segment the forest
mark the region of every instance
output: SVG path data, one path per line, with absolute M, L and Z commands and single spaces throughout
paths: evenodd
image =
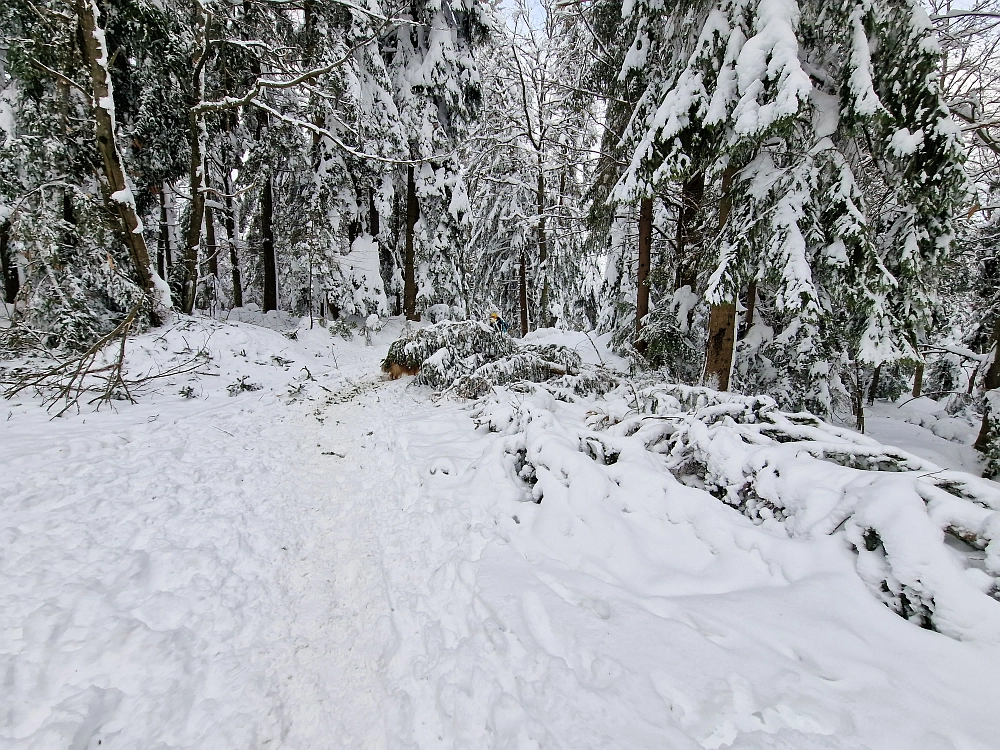
M 0 208 L 4 295 L 11 312 L 3 350 L 35 345 L 66 351 L 89 347 L 137 307 L 142 324 L 154 324 L 169 310 L 219 315 L 248 305 L 321 318 L 402 314 L 411 320 L 481 318 L 496 310 L 521 334 L 550 326 L 614 333 L 615 346 L 639 367 L 663 368 L 673 380 L 772 395 L 784 406 L 862 421 L 865 400 L 909 391 L 954 396 L 951 408 L 979 410 L 1000 376 L 987 360 L 996 340 L 997 280 L 993 194 L 997 181 L 997 17 L 989 0 L 958 10 L 949 2 L 642 2 L 437 2 L 396 6 L 266 0 L 174 3 L 114 1 L 5 3 Z M 987 415 L 978 446 L 987 451 L 992 428 Z
M 1000 733 L 1000 74 L 999 0 L 0 0 L 0 747 L 4 750 L 329 750 L 556 750 L 992 750 Z

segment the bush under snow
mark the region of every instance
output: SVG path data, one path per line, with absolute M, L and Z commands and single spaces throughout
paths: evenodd
M 508 470 L 524 484 L 527 500 L 557 503 L 566 525 L 590 495 L 602 515 L 620 507 L 677 502 L 677 482 L 701 491 L 705 502 L 721 501 L 775 539 L 817 539 L 834 536 L 850 551 L 859 577 L 884 605 L 916 624 L 959 639 L 1000 636 L 1000 488 L 963 472 L 943 470 L 927 461 L 824 422 L 807 413 L 784 413 L 769 397 L 748 397 L 687 386 L 651 383 L 639 388 L 626 384 L 589 404 L 585 416 L 560 406 L 547 385 L 535 386 L 531 395 L 496 392 L 477 406 L 477 420 L 491 430 L 508 434 Z M 619 465 L 627 457 L 645 456 L 642 467 L 652 461 L 657 470 L 640 475 Z
M 490 392 L 493 387 L 522 381 L 535 382 L 553 381 L 553 385 L 568 393 L 604 392 L 618 384 L 613 375 L 602 368 L 584 364 L 578 352 L 556 344 L 519 344 L 505 334 L 498 333 L 480 321 L 442 322 L 442 323 L 412 330 L 393 343 L 382 365 L 384 372 L 390 372 L 395 364 L 408 372 L 418 372 L 416 382 L 442 391 L 446 390 L 462 398 L 479 398 Z

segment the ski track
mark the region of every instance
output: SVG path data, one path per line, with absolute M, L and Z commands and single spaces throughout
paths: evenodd
M 361 350 L 328 395 L 288 405 L 271 391 L 198 402 L 161 398 L 107 412 L 54 421 L 43 430 L 34 405 L 12 413 L 0 443 L 0 749 L 303 748 L 732 748 L 985 750 L 996 733 L 996 654 L 917 630 L 873 601 L 860 583 L 813 576 L 790 585 L 775 572 L 775 585 L 718 595 L 660 596 L 569 567 L 555 556 L 531 558 L 517 542 L 534 511 L 492 461 L 499 436 L 474 429 L 469 407 L 406 385 L 375 381 L 373 350 Z

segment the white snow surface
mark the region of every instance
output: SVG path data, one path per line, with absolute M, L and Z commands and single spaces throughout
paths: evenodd
M 652 451 L 624 449 L 613 465 L 603 465 L 581 452 L 574 436 L 610 407 L 502 389 L 485 406 L 435 397 L 409 379 L 383 381 L 377 363 L 404 324 L 391 318 L 367 346 L 360 336 L 348 342 L 301 322 L 294 338 L 255 324 L 182 319 L 133 341 L 128 366 L 133 374 L 189 360 L 201 348 L 210 354 L 198 372 L 153 382 L 138 401 L 51 418 L 32 396 L 5 402 L 0 443 L 0 746 L 3 750 L 230 748 L 658 748 L 986 750 L 1000 737 L 1000 637 L 958 639 L 915 627 L 882 605 L 857 574 L 855 554 L 838 536 L 780 535 L 664 471 Z M 517 460 L 523 454 L 537 464 L 544 498 L 536 505 Z M 535 335 L 536 344 L 559 339 L 588 357 L 584 335 L 549 330 Z M 523 427 L 491 432 L 483 421 L 506 414 Z M 900 434 L 925 428 L 895 420 Z

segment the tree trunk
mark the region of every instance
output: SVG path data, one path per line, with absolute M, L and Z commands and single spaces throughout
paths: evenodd
M 158 273 L 162 279 L 166 279 L 170 263 L 170 255 L 169 236 L 168 217 L 166 207 L 166 199 L 165 190 L 161 185 L 160 196 L 159 231 L 157 246 L 157 259 Z
M 277 309 L 277 294 L 276 261 L 273 234 L 273 178 L 269 173 L 265 180 L 261 202 L 262 259 L 264 268 L 263 311 L 266 312 Z
M 552 321 L 549 312 L 549 277 L 547 265 L 548 249 L 546 231 L 546 219 L 544 214 L 546 201 L 544 175 L 539 164 L 539 172 L 537 182 L 537 201 L 538 221 L 537 232 L 539 267 L 539 272 L 542 277 L 542 286 L 540 304 L 540 312 L 538 322 L 539 327 L 548 327 Z
M 420 320 L 416 313 L 416 295 L 414 233 L 416 224 L 419 217 L 419 206 L 415 190 L 414 169 L 412 165 L 407 168 L 407 188 L 404 271 L 403 312 L 407 320 Z
M 754 280 L 749 283 L 746 298 L 746 304 L 741 327 L 740 338 L 745 337 L 753 325 L 757 292 L 757 281 Z
M 880 380 L 882 365 L 880 364 L 875 368 L 869 390 L 868 397 L 868 404 L 873 406 L 880 386 Z
M 649 310 L 649 279 L 653 218 L 653 198 L 642 198 L 640 202 L 638 225 L 638 255 L 637 278 L 636 331 L 635 349 L 643 353 L 646 348 L 645 342 L 640 339 L 643 325 L 643 321 Z
M 9 220 L 5 220 L 0 225 L 0 270 L 2 270 L 2 281 L 4 288 L 4 302 L 13 304 L 20 289 L 20 279 L 15 256 L 10 247 L 10 231 L 11 225 Z
M 116 140 L 113 106 L 113 88 L 107 65 L 108 56 L 103 29 L 99 26 L 99 12 L 95 0 L 77 0 L 76 7 L 93 89 L 93 105 L 97 145 L 102 161 L 106 189 L 105 200 L 107 207 L 119 220 L 121 236 L 127 248 L 140 285 L 152 301 L 151 322 L 158 325 L 160 308 L 169 306 L 169 291 L 162 283 L 152 267 L 133 196 L 124 171 Z
M 182 312 L 189 314 L 193 311 L 198 280 L 200 240 L 204 215 L 204 144 L 206 136 L 203 114 L 194 109 L 204 98 L 205 77 L 204 72 L 206 45 L 207 15 L 200 1 L 193 2 L 194 16 L 194 47 L 191 60 L 194 73 L 191 107 L 188 115 L 190 148 L 191 150 L 189 176 L 190 202 L 189 220 L 184 251 L 184 280 L 182 290 Z
M 994 323 L 993 342 L 993 359 L 983 378 L 983 393 L 1000 388 L 1000 315 L 998 315 Z M 985 452 L 989 444 L 991 437 L 990 423 L 991 417 L 989 403 L 984 397 L 983 420 L 980 432 L 974 445 L 976 449 Z
M 924 362 L 919 362 L 915 368 L 914 378 L 912 392 L 912 396 L 915 398 L 920 397 L 922 392 L 922 381 L 924 373 Z
M 519 274 L 519 302 L 520 324 L 520 331 L 522 337 L 526 336 L 529 330 L 529 326 L 527 304 L 527 292 L 526 253 L 522 246 L 520 253 Z
M 729 302 L 723 302 L 711 306 L 709 320 L 704 381 L 709 387 L 724 391 L 729 390 L 736 336 L 736 304 Z M 725 225 L 731 206 L 730 188 L 735 169 L 731 165 L 724 171 L 721 188 L 722 195 L 720 204 L 718 228 L 720 232 Z
M 380 218 L 375 199 L 375 189 L 369 187 L 369 231 L 373 238 L 377 238 L 380 233 Z
M 226 209 L 225 222 L 228 240 L 233 290 L 233 307 L 243 307 L 243 292 L 238 253 L 238 242 L 234 201 L 232 195 L 232 186 L 229 174 L 224 174 L 223 183 L 225 193 Z
M 214 213 L 211 207 L 205 205 L 204 209 L 205 213 L 204 216 L 206 236 L 206 250 L 209 273 L 217 281 L 219 276 L 218 261 L 218 254 L 219 248 L 217 242 L 214 220 Z M 211 187 L 211 183 L 207 157 L 204 163 L 204 185 L 206 190 Z
M 675 274 L 675 290 L 687 286 L 694 292 L 697 285 L 697 276 L 699 264 L 699 254 L 702 244 L 698 224 L 698 217 L 704 198 L 704 172 L 698 172 L 684 181 L 681 190 L 681 205 L 678 215 L 675 242 L 676 246 L 677 262 Z

